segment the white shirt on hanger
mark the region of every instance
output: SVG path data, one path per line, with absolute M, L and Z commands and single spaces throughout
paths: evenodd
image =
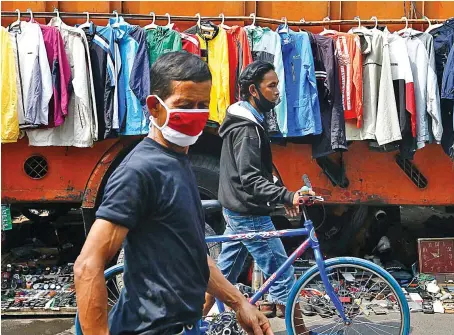
M 418 149 L 424 147 L 426 142 L 430 142 L 434 139 L 436 143 L 440 144 L 442 136 L 443 130 L 441 119 L 441 112 L 440 99 L 435 64 L 435 54 L 432 35 L 419 31 L 410 28 L 409 31 L 403 35 L 407 42 L 407 46 L 412 67 L 413 76 L 415 81 L 415 95 L 418 113 L 422 113 L 417 115 L 420 123 L 424 119 L 424 124 L 420 124 L 418 129 L 423 129 L 424 135 L 424 143 L 418 132 L 417 141 Z M 424 91 L 420 94 L 416 95 L 416 85 L 420 86 L 420 89 Z M 429 124 L 433 126 L 429 130 Z M 429 117 L 432 121 L 429 123 Z M 423 99 L 421 101 L 421 94 Z
M 18 69 L 17 82 L 18 106 L 18 117 L 20 127 L 24 129 L 48 124 L 49 102 L 53 94 L 52 79 L 43 37 L 39 24 L 25 21 L 21 21 L 17 26 L 13 27 L 9 33 L 15 56 Z

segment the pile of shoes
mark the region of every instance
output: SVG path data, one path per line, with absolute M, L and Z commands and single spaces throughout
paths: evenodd
M 1 278 L 1 307 L 2 313 L 16 311 L 26 312 L 32 310 L 60 310 L 60 308 L 73 309 L 75 310 L 76 304 L 73 268 L 73 264 L 69 263 L 64 266 L 27 265 L 19 264 L 8 264 L 2 267 Z

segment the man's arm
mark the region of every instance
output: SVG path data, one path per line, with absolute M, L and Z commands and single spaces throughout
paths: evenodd
M 107 312 L 106 306 L 108 302 L 106 285 L 104 277 L 104 270 L 105 266 L 114 256 L 121 246 L 128 232 L 127 228 L 112 223 L 102 219 L 97 219 L 91 228 L 81 252 L 75 263 L 74 267 L 75 283 L 77 295 L 77 302 L 79 317 L 84 335 L 109 335 Z
M 273 335 L 270 324 L 267 318 L 252 305 L 248 301 L 222 274 L 212 259 L 208 255 L 208 263 L 210 271 L 210 277 L 207 292 L 223 302 L 235 311 L 239 322 L 243 328 L 248 334 L 261 335 Z

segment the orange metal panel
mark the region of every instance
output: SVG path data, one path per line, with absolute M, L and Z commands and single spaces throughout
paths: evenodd
M 87 182 L 94 168 L 103 155 L 118 140 L 108 140 L 97 143 L 93 148 L 55 147 L 36 147 L 28 146 L 28 140 L 25 138 L 16 143 L 2 144 L 1 149 L 1 166 L 2 178 L 1 183 L 2 201 L 9 202 L 59 202 L 81 202 L 83 193 Z M 43 179 L 33 180 L 24 172 L 24 161 L 32 155 L 41 155 L 47 159 L 49 167 L 48 173 Z
M 328 1 L 266 1 L 264 2 L 258 1 L 258 11 L 257 15 L 263 17 L 270 17 L 278 19 L 285 17 L 289 20 L 299 21 L 303 18 L 307 21 L 316 20 L 320 20 L 328 15 Z M 320 27 L 310 27 L 305 29 L 309 31 L 316 32 L 322 31 Z M 276 28 L 276 25 L 271 27 Z
M 311 160 L 311 148 L 307 145 L 290 144 L 285 147 L 273 146 L 274 162 L 284 182 L 292 189 L 301 187 L 301 175 L 306 172 L 311 178 L 316 189 L 323 194 L 331 202 L 344 203 L 367 202 L 384 202 L 394 204 L 454 204 L 454 166 L 438 145 L 431 145 L 417 152 L 414 163 L 428 179 L 428 188 L 423 190 L 418 189 L 400 169 L 394 161 L 394 153 L 378 153 L 369 151 L 366 143 L 354 143 L 344 157 L 350 185 L 348 189 L 333 188 L 315 161 Z M 29 147 L 26 138 L 15 144 L 2 145 L 2 201 L 44 202 L 48 201 L 81 202 L 88 182 L 88 190 L 95 190 L 105 172 L 105 164 L 97 165 L 103 156 L 107 163 L 113 158 L 117 148 L 121 148 L 128 139 L 118 139 L 99 142 L 93 148 Z M 90 12 L 111 12 L 114 8 L 120 13 L 148 13 L 153 10 L 157 15 L 168 12 L 172 15 L 193 15 L 198 12 L 203 16 L 218 15 L 222 12 L 226 15 L 248 15 L 256 9 L 258 16 L 277 18 L 285 16 L 290 20 L 320 20 L 329 14 L 332 19 L 351 19 L 358 14 L 363 19 L 368 19 L 374 15 L 380 19 L 399 18 L 404 15 L 404 2 L 327 1 L 269 2 L 256 1 L 252 2 L 225 1 L 221 2 L 207 1 L 173 2 L 101 1 L 54 1 L 50 2 L 34 1 L 25 2 L 15 1 L 2 1 L 2 10 L 14 11 L 17 7 L 24 13 L 27 8 L 37 11 L 52 11 L 54 5 L 61 11 Z M 41 180 L 32 180 L 23 172 L 23 164 L 26 158 L 35 153 L 43 155 L 49 160 L 49 174 Z M 454 1 L 418 1 L 417 8 L 430 18 L 446 18 L 454 16 Z M 83 23 L 84 19 L 64 19 L 68 24 Z M 95 195 L 87 194 L 86 203 L 92 205 Z M 179 29 L 185 29 L 194 23 L 178 23 Z M 4 18 L 1 25 L 6 25 L 15 20 L 14 18 Z M 98 24 L 105 25 L 107 20 L 94 20 Z M 315 32 L 321 31 L 321 27 L 309 28 Z M 403 25 L 395 25 L 389 29 L 399 29 Z M 146 24 L 142 21 L 130 23 Z M 344 31 L 350 27 L 342 26 Z M 332 29 L 341 29 L 334 25 Z
M 43 1 L 7 1 L 3 2 L 2 0 L 1 5 L 2 11 L 13 11 L 17 9 L 21 10 L 21 17 L 29 19 L 30 15 L 25 11 L 30 8 L 33 12 L 38 11 L 46 11 L 46 3 Z M 15 18 L 5 18 L 1 17 L 1 25 L 5 27 L 17 19 Z M 37 19 L 37 21 L 41 23 L 46 23 L 45 19 Z
M 447 205 L 454 204 L 454 164 L 444 153 L 440 145 L 429 145 L 416 153 L 414 163 L 417 167 L 428 180 L 428 188 L 420 189 L 414 185 L 394 161 L 395 153 L 386 153 L 370 152 L 366 142 L 355 142 L 349 147 L 349 151 L 343 155 L 346 168 L 346 174 L 350 184 L 348 188 L 342 189 L 338 187 L 334 188 L 315 161 L 311 159 L 311 147 L 307 145 L 290 144 L 285 147 L 279 146 L 273 146 L 273 161 L 286 186 L 293 190 L 299 189 L 303 185 L 301 175 L 308 174 L 316 191 L 326 197 L 328 202 L 339 203 L 387 203 L 392 204 Z
M 108 151 L 104 154 L 99 162 L 91 174 L 86 185 L 84 195 L 82 201 L 82 208 L 91 208 L 95 207 L 96 202 L 99 190 L 108 170 L 111 166 L 120 153 L 122 151 L 132 143 L 140 138 L 139 136 L 130 136 L 128 137 L 124 137 L 121 141 L 117 141 L 115 144 L 110 147 Z
M 195 16 L 196 13 L 200 13 L 203 16 L 218 16 L 221 12 L 226 16 L 240 16 L 244 15 L 245 6 L 244 2 L 234 1 L 225 1 L 221 2 L 211 1 L 172 1 L 169 7 L 169 2 L 165 1 L 147 2 L 128 1 L 123 3 L 123 9 L 124 13 L 144 14 L 148 14 L 153 11 L 158 15 L 163 15 L 168 12 L 171 15 L 182 15 Z M 177 24 L 180 29 L 184 30 L 194 25 L 196 22 L 178 22 Z M 157 21 L 157 24 L 166 24 L 166 21 Z M 134 23 L 143 25 L 143 21 Z

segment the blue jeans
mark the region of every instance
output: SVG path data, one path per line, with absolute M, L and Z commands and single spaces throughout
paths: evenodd
M 279 238 L 255 241 L 240 241 L 224 242 L 218 260 L 218 266 L 225 277 L 233 284 L 237 281 L 246 260 L 249 251 L 266 278 L 270 277 L 288 258 L 282 242 Z M 269 216 L 244 216 L 224 208 L 223 213 L 226 223 L 226 229 L 224 234 L 234 234 L 255 232 L 274 231 L 276 230 Z M 283 274 L 270 288 L 269 293 L 271 302 L 284 305 L 286 304 L 291 289 L 295 282 L 294 269 L 291 265 Z

